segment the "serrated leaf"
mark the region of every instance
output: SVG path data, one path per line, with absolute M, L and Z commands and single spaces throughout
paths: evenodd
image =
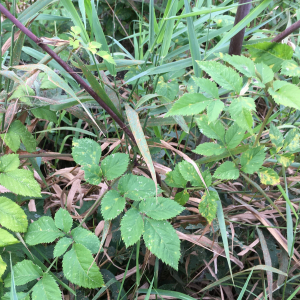
M 193 165 L 186 161 L 183 161 L 178 164 L 179 165 L 179 169 L 181 174 L 186 180 L 190 181 L 193 186 L 198 186 L 202 188 L 204 188 L 205 187 L 200 177 L 196 171 Z M 200 174 L 202 175 L 202 176 L 206 184 L 206 186 L 210 186 L 212 181 L 211 175 L 209 171 L 210 170 L 206 170 Z
M 242 55 L 232 55 L 220 53 L 219 54 L 218 56 L 223 60 L 229 63 L 241 73 L 248 77 L 256 77 L 255 68 L 255 66 L 252 60 L 249 58 Z
M 0 238 L 1 236 L 0 243 L 0 247 L 4 247 L 9 245 L 13 245 L 14 244 L 19 243 L 19 239 L 18 241 L 11 233 L 10 234 L 7 230 L 0 228 Z M 1 207 L 0 210 L 1 212 Z
M 25 236 L 25 241 L 30 245 L 34 245 L 42 243 L 50 243 L 54 241 L 56 239 L 60 237 L 64 236 L 64 233 L 59 230 L 55 225 L 54 221 L 51 217 L 45 216 L 43 216 L 34 222 L 30 224 L 27 232 Z
M 18 285 L 23 285 L 36 279 L 37 279 L 42 276 L 43 273 L 41 269 L 30 260 L 24 260 L 20 262 L 13 266 L 14 275 L 15 285 L 20 286 Z M 8 274 L 10 275 L 6 277 L 4 281 L 6 287 L 10 287 L 11 285 L 11 274 Z
M 189 115 L 193 115 L 201 113 L 207 106 L 211 100 L 207 98 L 203 95 L 199 93 L 188 93 L 179 98 L 165 116 L 165 117 L 177 115 L 182 115 L 186 116 Z
M 184 208 L 173 200 L 167 198 L 159 197 L 154 197 L 152 198 L 148 198 L 141 202 L 139 206 L 139 210 L 147 215 L 147 216 L 152 218 L 156 220 L 166 220 L 176 216 L 180 214 L 184 209 Z
M 96 185 L 100 184 L 102 180 L 102 171 L 99 165 L 97 163 L 96 165 L 88 166 L 82 166 L 81 168 L 84 172 L 84 177 L 87 182 L 91 184 Z
M 73 220 L 68 211 L 64 209 L 60 208 L 56 213 L 54 218 L 56 227 L 67 233 L 69 232 L 72 226 L 73 222 Z
M 0 184 L 7 188 L 8 189 L 13 193 L 25 196 L 40 197 L 41 195 L 41 188 L 40 186 L 34 178 L 32 172 L 28 170 L 22 169 L 17 169 L 12 171 L 0 174 Z
M 285 44 L 268 42 L 263 42 L 261 43 L 254 44 L 250 45 L 247 45 L 250 54 L 252 59 L 257 63 L 263 62 L 264 63 L 272 68 L 274 72 L 278 72 L 280 68 L 280 67 L 284 60 L 290 60 L 292 57 L 294 51 L 291 47 Z
M 118 187 L 118 188 L 120 192 L 124 197 L 129 198 L 133 200 L 139 201 L 148 197 L 150 197 L 155 196 L 156 192 L 155 184 L 154 181 L 148 178 L 142 176 L 138 176 L 130 174 L 122 176 L 123 177 L 119 180 Z M 159 194 L 159 189 L 158 192 Z
M 112 180 L 116 178 L 121 176 L 126 170 L 128 166 L 129 162 L 129 155 L 124 153 L 116 153 L 108 156 L 101 162 L 101 167 L 103 174 L 104 178 L 105 176 L 107 180 Z
M 276 151 L 280 151 L 279 150 L 283 145 L 283 136 L 279 129 L 272 123 L 271 124 L 269 134 L 269 136 L 273 145 L 274 144 L 275 148 L 276 146 Z
M 126 202 L 125 198 L 121 196 L 119 192 L 114 190 L 111 190 L 106 193 L 101 202 L 101 211 L 102 215 L 105 220 L 111 220 L 118 216 L 124 209 L 125 207 Z
M 187 180 L 184 179 L 180 172 L 178 164 L 177 163 L 173 171 L 166 173 L 166 177 L 165 181 L 170 187 L 174 187 L 183 188 L 186 186 Z
M 214 177 L 219 179 L 226 180 L 233 180 L 238 178 L 239 176 L 239 171 L 236 167 L 233 162 L 229 161 L 227 161 L 222 164 L 222 165 L 218 167 L 214 174 Z
M 206 191 L 202 198 L 201 202 L 200 202 L 198 207 L 200 215 L 201 214 L 207 220 L 209 224 L 215 219 L 217 211 L 217 202 L 219 199 L 218 193 L 214 191 L 209 191 L 209 195 Z
M 163 221 L 153 220 L 149 218 L 145 218 L 144 226 L 145 230 L 143 237 L 146 246 L 151 252 L 165 263 L 171 266 L 176 270 L 178 270 L 178 264 L 180 256 L 180 242 L 176 232 L 169 222 Z
M 214 81 L 225 89 L 229 91 L 235 91 L 237 95 L 238 94 L 239 94 L 243 84 L 242 77 L 240 77 L 238 73 L 231 68 L 227 67 L 224 65 L 218 62 L 214 61 L 197 61 L 197 62 L 201 69 L 202 69 L 211 76 L 211 77 Z
M 213 155 L 217 155 L 221 154 L 226 151 L 226 148 L 223 146 L 219 144 L 213 143 L 205 143 L 198 145 L 196 149 L 191 151 L 194 151 L 192 152 L 202 155 L 209 156 Z
M 62 255 L 67 251 L 68 247 L 72 244 L 73 240 L 69 238 L 65 237 L 63 237 L 57 242 L 54 248 L 53 256 L 56 257 L 58 257 Z
M 295 156 L 294 155 L 293 153 L 285 153 L 280 155 L 278 154 L 275 155 L 277 159 L 277 161 L 285 167 L 289 167 L 294 161 Z
M 251 111 L 256 109 L 254 100 L 252 98 L 244 97 L 239 97 L 238 99 L 234 99 L 230 105 L 229 107 L 229 111 L 231 116 L 239 126 L 240 127 L 249 131 L 253 130 L 252 129 L 253 121 Z
M 30 295 L 27 293 L 22 292 L 18 292 L 17 294 L 16 292 L 17 298 L 19 300 L 30 300 Z M 5 293 L 3 297 L 2 296 L 1 300 L 9 300 L 13 299 L 11 298 L 11 294 L 12 293 L 9 292 Z
M 26 213 L 20 208 L 21 207 L 11 200 L 5 197 L 0 197 L 0 224 L 5 227 L 12 231 L 19 232 L 25 232 L 27 231 L 28 223 Z
M 281 68 L 281 74 L 291 77 L 293 76 L 298 77 L 300 77 L 300 68 L 298 64 L 293 60 L 287 60 L 283 62 Z
M 81 227 L 77 227 L 71 231 L 72 238 L 73 238 L 75 242 L 83 245 L 94 254 L 98 252 L 100 247 L 100 242 L 97 236 L 92 232 L 88 230 Z
M 257 71 L 260 75 L 261 80 L 263 84 L 265 84 L 273 80 L 274 76 L 274 73 L 270 67 L 263 63 L 258 63 L 260 64 L 256 64 L 256 69 Z
M 183 191 L 176 194 L 174 198 L 175 201 L 181 205 L 185 205 L 188 202 L 189 198 L 189 194 L 187 190 L 183 190 Z
M 56 112 L 52 111 L 51 111 L 49 106 L 45 107 L 46 106 L 37 108 L 31 110 L 32 114 L 37 118 L 45 120 L 47 120 L 56 124 L 58 123 L 58 120 L 56 116 Z M 49 81 L 47 82 L 51 83 L 52 85 L 54 84 Z M 56 86 L 55 87 L 56 89 Z
M 234 124 L 230 126 L 226 133 L 225 137 L 225 141 L 228 148 L 231 149 L 235 148 L 236 147 L 240 144 L 244 137 L 245 129 L 240 128 L 237 123 L 234 123 Z
M 261 167 L 257 173 L 260 178 L 261 182 L 262 183 L 266 185 L 276 185 L 280 183 L 280 179 L 278 175 L 274 170 L 269 168 Z
M 0 157 L 0 172 L 8 172 L 16 170 L 18 168 L 20 164 L 19 155 L 17 154 L 7 154 L 9 155 L 4 155 Z
M 0 279 L 4 273 L 6 269 L 7 265 L 3 260 L 1 256 L 0 257 Z
M 213 122 L 213 121 L 217 120 L 220 114 L 224 108 L 224 104 L 221 100 L 217 99 L 218 100 L 214 100 L 210 101 L 210 102 L 207 108 L 207 113 L 209 120 L 209 122 Z
M 74 244 L 71 250 L 66 253 L 63 258 L 63 271 L 66 278 L 72 283 L 85 288 L 95 288 L 102 287 L 104 284 L 103 278 L 96 263 L 94 263 L 94 259 L 90 251 L 84 246 L 80 244 Z
M 140 213 L 136 208 L 133 207 L 127 211 L 121 221 L 121 230 L 122 238 L 126 246 L 127 247 L 128 247 L 136 243 L 140 238 L 144 230 L 144 222 L 142 217 Z
M 242 166 L 242 171 L 249 174 L 252 174 L 257 171 L 262 165 L 264 161 L 265 157 L 264 146 L 260 146 L 255 148 L 249 149 L 246 152 L 242 153 L 241 157 L 240 162 Z
M 224 127 L 223 126 L 219 120 L 209 123 L 208 117 L 206 115 L 202 115 L 198 118 L 196 118 L 196 121 L 200 131 L 202 133 L 206 136 L 213 139 L 216 139 L 223 142 L 224 141 L 225 131 Z
M 163 76 L 160 76 L 158 81 L 157 83 L 156 90 L 155 90 L 157 94 L 163 96 L 167 98 L 171 101 L 175 100 L 174 99 L 177 95 L 179 91 L 179 85 L 177 81 L 178 80 L 173 79 L 166 82 L 164 80 Z
M 72 155 L 76 163 L 87 167 L 90 168 L 95 165 L 98 165 L 100 160 L 101 154 L 102 153 L 100 145 L 96 142 L 90 139 L 86 138 L 80 139 L 75 139 L 74 137 L 72 144 L 73 146 L 72 151 Z
M 32 98 L 29 96 L 34 96 L 35 94 L 34 90 L 27 85 L 25 84 L 21 84 L 23 85 L 19 85 L 8 100 L 14 99 L 18 99 L 26 104 L 30 106 L 33 104 L 31 104 Z
M 219 99 L 218 88 L 216 84 L 212 81 L 208 79 L 201 77 L 203 78 L 192 77 L 192 78 L 194 81 L 199 87 L 201 91 L 205 92 L 210 95 L 210 96 L 214 98 Z
M 50 274 L 44 272 L 43 276 L 33 288 L 32 291 L 32 300 L 37 300 L 41 299 L 46 300 L 58 300 L 62 299 L 61 291 L 60 290 L 58 285 L 54 279 Z
M 292 151 L 292 152 L 300 148 L 300 146 L 299 142 L 300 136 L 299 131 L 295 128 L 294 128 L 290 130 L 285 137 L 283 145 L 283 149 L 285 150 Z

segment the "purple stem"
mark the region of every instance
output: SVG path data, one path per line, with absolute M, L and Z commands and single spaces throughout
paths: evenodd
M 64 68 L 81 86 L 84 89 L 96 100 L 103 109 L 107 111 L 107 112 L 125 132 L 136 145 L 135 139 L 132 133 L 125 124 L 97 94 L 93 90 L 80 76 L 76 74 L 70 66 L 64 61 L 52 50 L 46 45 L 42 43 L 42 41 L 36 36 L 18 20 L 0 3 L 0 11 L 11 21 L 24 33 L 32 40 L 41 48 L 46 52 Z
M 296 22 L 279 34 L 270 41 L 272 42 L 280 42 L 289 35 L 296 30 L 300 28 L 300 20 Z

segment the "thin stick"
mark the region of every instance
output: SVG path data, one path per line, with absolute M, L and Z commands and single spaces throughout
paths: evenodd
M 280 42 L 289 35 L 296 30 L 300 28 L 300 20 L 296 22 L 290 26 L 286 29 L 271 40 L 271 42 Z

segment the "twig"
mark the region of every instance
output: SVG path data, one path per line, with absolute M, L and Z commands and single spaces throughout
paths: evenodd
M 300 28 L 300 20 L 296 22 L 290 26 L 286 29 L 271 40 L 271 42 L 280 42 L 289 35 L 296 30 Z

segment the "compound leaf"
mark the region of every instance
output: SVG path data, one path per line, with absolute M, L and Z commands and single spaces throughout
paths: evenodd
M 245 129 L 240 128 L 237 123 L 234 123 L 234 124 L 230 126 L 226 133 L 225 137 L 225 141 L 228 148 L 231 149 L 235 148 L 236 147 L 240 144 L 244 137 Z
M 226 148 L 223 146 L 219 144 L 213 143 L 204 143 L 197 146 L 197 148 L 192 152 L 202 155 L 209 156 L 213 155 L 217 155 L 221 154 L 226 151 Z
M 107 180 L 112 180 L 116 178 L 121 176 L 126 170 L 128 166 L 129 162 L 129 155 L 124 153 L 116 153 L 110 155 L 103 159 L 101 163 L 101 167 L 103 174 L 104 178 L 105 176 Z
M 219 120 L 218 120 L 214 122 L 209 122 L 209 120 L 207 116 L 205 115 L 201 115 L 200 117 L 196 119 L 197 124 L 201 133 L 202 133 L 206 136 L 213 139 L 216 139 L 223 142 L 224 141 L 225 131 L 224 127 L 223 126 Z
M 214 82 L 208 79 L 201 77 L 203 78 L 192 77 L 195 83 L 199 86 L 200 90 L 205 92 L 210 95 L 210 96 L 214 98 L 219 99 L 218 87 L 217 86 Z
M 110 220 L 115 218 L 116 217 L 124 210 L 126 202 L 125 198 L 121 196 L 119 192 L 114 190 L 109 190 L 105 195 L 102 200 L 101 205 L 101 211 L 102 215 L 105 220 Z

